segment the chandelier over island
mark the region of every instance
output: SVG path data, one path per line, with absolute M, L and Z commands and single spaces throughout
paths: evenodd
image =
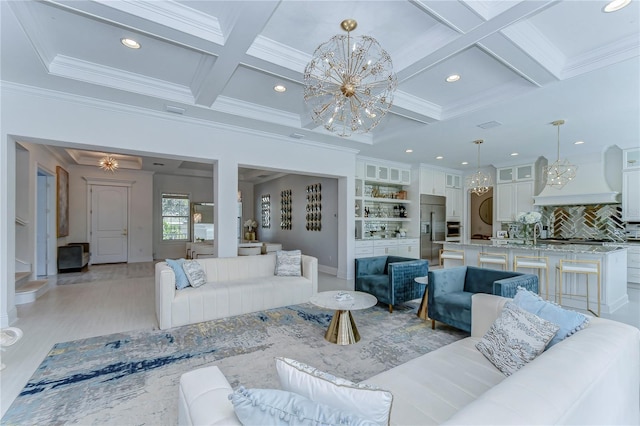
M 469 188 L 470 192 L 475 194 L 479 196 L 487 193 L 492 186 L 492 181 L 491 176 L 487 174 L 480 171 L 480 145 L 485 141 L 481 140 L 475 140 L 474 142 L 478 147 L 478 160 L 477 171 L 472 175 L 467 178 L 466 183 Z
M 355 133 L 367 133 L 377 126 L 390 108 L 393 101 L 393 94 L 397 86 L 397 78 L 394 72 L 391 58 L 375 39 L 369 36 L 351 37 L 349 33 L 356 28 L 357 22 L 351 18 L 341 22 L 341 28 L 348 34 L 334 36 L 316 49 L 311 60 L 306 66 L 304 74 L 305 91 L 304 98 L 311 108 L 313 121 L 342 137 L 348 137 Z
M 550 123 L 557 127 L 557 159 L 555 162 L 544 167 L 543 174 L 547 179 L 546 186 L 552 187 L 557 189 L 561 189 L 576 176 L 577 166 L 572 164 L 566 159 L 560 160 L 560 126 L 564 124 L 565 120 L 557 120 Z

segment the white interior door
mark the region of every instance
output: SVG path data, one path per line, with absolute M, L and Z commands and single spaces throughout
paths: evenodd
M 49 212 L 48 207 L 48 187 L 47 176 L 38 170 L 37 179 L 37 201 L 36 218 L 37 222 L 36 227 L 36 276 L 44 276 L 48 275 L 47 264 L 48 266 L 48 216 Z
M 120 186 L 109 186 L 93 185 L 91 192 L 91 264 L 128 262 L 128 188 Z

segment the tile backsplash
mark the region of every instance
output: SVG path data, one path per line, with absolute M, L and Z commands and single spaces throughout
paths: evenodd
M 556 238 L 597 239 L 615 241 L 624 241 L 625 237 L 620 204 L 597 204 L 595 205 L 565 206 L 543 206 L 540 211 L 542 215 L 541 224 L 548 227 L 548 237 Z

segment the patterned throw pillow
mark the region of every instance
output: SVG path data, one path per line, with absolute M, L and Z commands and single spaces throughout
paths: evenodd
M 241 386 L 233 393 L 228 396 L 234 406 L 234 412 L 243 425 L 340 425 L 374 426 L 377 424 L 367 419 L 360 418 L 352 412 L 340 410 L 327 405 L 318 403 L 300 395 L 291 392 L 274 389 L 246 389 Z
M 589 325 L 589 318 L 585 315 L 575 311 L 567 310 L 552 302 L 546 301 L 536 294 L 524 288 L 519 287 L 513 301 L 519 307 L 537 316 L 553 323 L 559 326 L 559 330 L 547 346 L 547 349 Z
M 276 252 L 276 261 L 275 272 L 274 272 L 276 276 L 301 276 L 301 250 L 284 251 L 280 250 Z
M 187 260 L 183 262 L 183 269 L 186 275 L 191 286 L 196 288 L 201 286 L 206 283 L 206 276 L 204 271 L 200 263 L 196 260 Z
M 186 275 L 182 266 L 185 260 L 183 257 L 179 259 L 175 260 L 170 259 L 166 259 L 166 263 L 173 269 L 175 277 L 175 285 L 177 290 L 183 289 L 189 286 L 189 281 Z
M 363 418 L 369 419 L 380 425 L 389 425 L 393 397 L 392 393 L 367 384 L 357 384 L 345 379 L 340 378 L 289 358 L 276 357 L 276 368 L 280 383 L 282 389 L 301 395 L 319 403 L 331 406 L 339 410 L 350 411 Z
M 547 344 L 554 336 L 558 330 L 558 326 L 518 307 L 510 301 L 505 304 L 500 315 L 480 341 L 476 344 L 476 348 L 504 374 L 508 377 L 543 352 Z

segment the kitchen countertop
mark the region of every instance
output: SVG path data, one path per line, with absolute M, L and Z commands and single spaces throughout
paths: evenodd
M 419 237 L 406 236 L 404 237 L 390 237 L 372 236 L 374 237 L 369 237 L 357 238 L 356 241 L 367 241 L 388 240 L 403 240 L 414 239 L 418 239 Z
M 563 244 L 541 244 L 529 245 L 513 243 L 497 244 L 492 244 L 489 242 L 463 242 L 459 243 L 453 242 L 437 242 L 440 244 L 444 244 L 464 246 L 472 246 L 485 247 L 489 246 L 493 248 L 504 248 L 524 250 L 539 250 L 560 252 L 583 253 L 605 254 L 608 253 L 621 250 L 626 250 L 625 244 L 615 245 L 612 243 L 607 243 L 613 245 L 609 245 Z

